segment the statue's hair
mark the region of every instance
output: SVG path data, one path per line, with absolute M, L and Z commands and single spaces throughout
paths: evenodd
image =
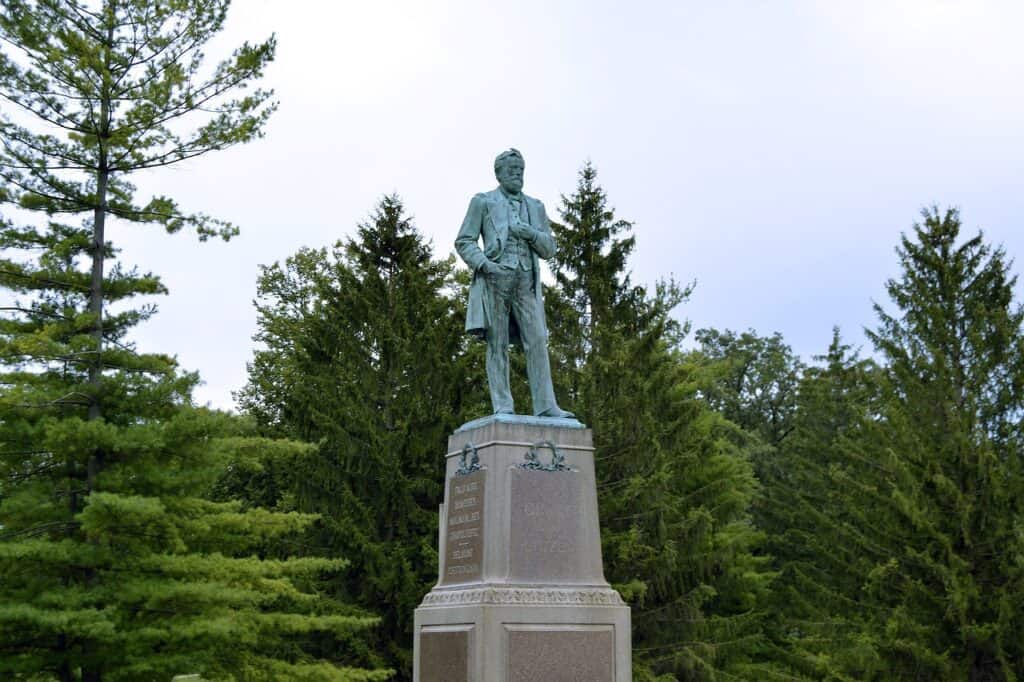
M 516 148 L 511 148 L 505 151 L 504 151 L 497 156 L 494 161 L 494 171 L 496 175 L 499 171 L 499 170 L 505 163 L 513 158 L 518 158 L 521 163 L 525 164 L 522 154 Z

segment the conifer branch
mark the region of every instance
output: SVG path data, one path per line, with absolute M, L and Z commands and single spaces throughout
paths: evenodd
M 44 535 L 57 530 L 73 530 L 81 526 L 81 523 L 76 521 L 57 521 L 38 525 L 24 529 L 0 534 L 0 540 L 8 540 L 14 538 L 30 538 Z

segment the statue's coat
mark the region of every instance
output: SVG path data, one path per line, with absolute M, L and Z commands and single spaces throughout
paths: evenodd
M 490 325 L 491 309 L 486 279 L 481 267 L 487 260 L 497 261 L 508 241 L 509 223 L 509 209 L 506 197 L 499 188 L 489 192 L 476 194 L 471 201 L 464 220 L 455 242 L 456 251 L 474 272 L 470 288 L 465 331 L 484 339 Z M 554 254 L 555 244 L 543 204 L 538 199 L 521 194 L 526 203 L 531 227 L 538 233 L 531 246 L 535 294 L 543 311 L 543 297 L 540 276 L 539 258 L 549 258 Z M 510 338 L 513 343 L 519 343 L 519 332 L 513 317 L 510 329 Z M 478 243 L 481 235 L 483 239 L 483 250 Z M 546 338 L 546 327 L 541 331 Z

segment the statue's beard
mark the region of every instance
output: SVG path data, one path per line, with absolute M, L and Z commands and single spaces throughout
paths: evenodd
M 518 193 L 522 190 L 523 184 L 522 180 L 509 180 L 502 184 L 504 184 L 506 190 L 513 193 Z

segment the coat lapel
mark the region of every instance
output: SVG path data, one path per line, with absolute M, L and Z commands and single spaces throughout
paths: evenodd
M 542 230 L 542 221 L 540 209 L 542 203 L 531 197 L 525 197 L 527 203 L 530 225 L 537 230 Z
M 495 230 L 495 235 L 498 241 L 503 244 L 507 241 L 508 227 L 508 208 L 504 196 L 498 188 L 491 193 L 490 200 L 489 215 Z

